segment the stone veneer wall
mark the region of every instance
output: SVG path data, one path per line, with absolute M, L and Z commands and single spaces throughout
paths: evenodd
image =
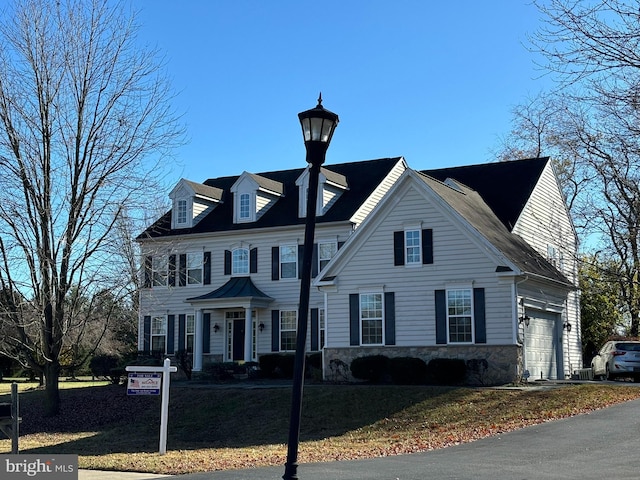
M 486 360 L 487 371 L 473 372 L 468 369 L 466 383 L 469 384 L 496 385 L 521 381 L 522 370 L 522 348 L 515 345 L 444 345 L 429 347 L 395 347 L 391 346 L 365 347 L 325 348 L 323 359 L 323 372 L 325 380 L 355 380 L 350 373 L 349 367 L 352 360 L 358 357 L 373 355 L 384 355 L 388 357 L 411 357 L 420 358 L 428 364 L 431 359 L 438 358 L 447 358 L 467 360 Z M 340 378 L 336 373 L 336 364 L 343 361 L 346 367 L 347 378 Z

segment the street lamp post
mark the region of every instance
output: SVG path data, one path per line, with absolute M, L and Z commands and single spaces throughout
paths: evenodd
M 305 354 L 311 278 L 312 272 L 312 254 L 315 230 L 317 197 L 320 169 L 325 160 L 325 155 L 335 129 L 338 123 L 338 116 L 322 107 L 322 98 L 320 93 L 317 107 L 298 114 L 302 129 L 307 154 L 306 159 L 310 167 L 309 172 L 306 205 L 306 217 L 299 305 L 291 409 L 287 457 L 283 480 L 298 480 L 297 472 L 298 464 L 298 451 L 305 365 Z

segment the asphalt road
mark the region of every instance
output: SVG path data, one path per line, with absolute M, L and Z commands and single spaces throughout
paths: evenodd
M 298 471 L 299 480 L 415 480 L 438 479 L 474 480 L 603 479 L 603 478 L 640 480 L 640 399 L 587 414 L 530 427 L 466 444 L 424 453 L 365 460 L 300 465 Z M 172 480 L 252 480 L 281 479 L 285 468 L 278 467 L 173 476 Z

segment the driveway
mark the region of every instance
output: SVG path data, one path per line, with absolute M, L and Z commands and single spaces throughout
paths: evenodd
M 638 452 L 640 445 L 640 399 L 587 414 L 530 427 L 466 444 L 424 453 L 365 460 L 299 465 L 298 475 L 301 480 L 415 480 L 435 479 L 478 480 L 599 479 L 608 478 L 636 480 L 640 478 L 640 465 L 638 461 Z M 173 476 L 172 480 L 252 480 L 281 479 L 285 467 L 266 468 Z

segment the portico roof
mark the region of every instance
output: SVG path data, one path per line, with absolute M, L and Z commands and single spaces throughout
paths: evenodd
M 237 306 L 254 307 L 265 307 L 275 300 L 255 286 L 250 277 L 233 277 L 226 283 L 220 287 L 206 294 L 195 297 L 187 298 L 186 302 L 206 308 L 208 306 L 211 308 L 225 308 Z

